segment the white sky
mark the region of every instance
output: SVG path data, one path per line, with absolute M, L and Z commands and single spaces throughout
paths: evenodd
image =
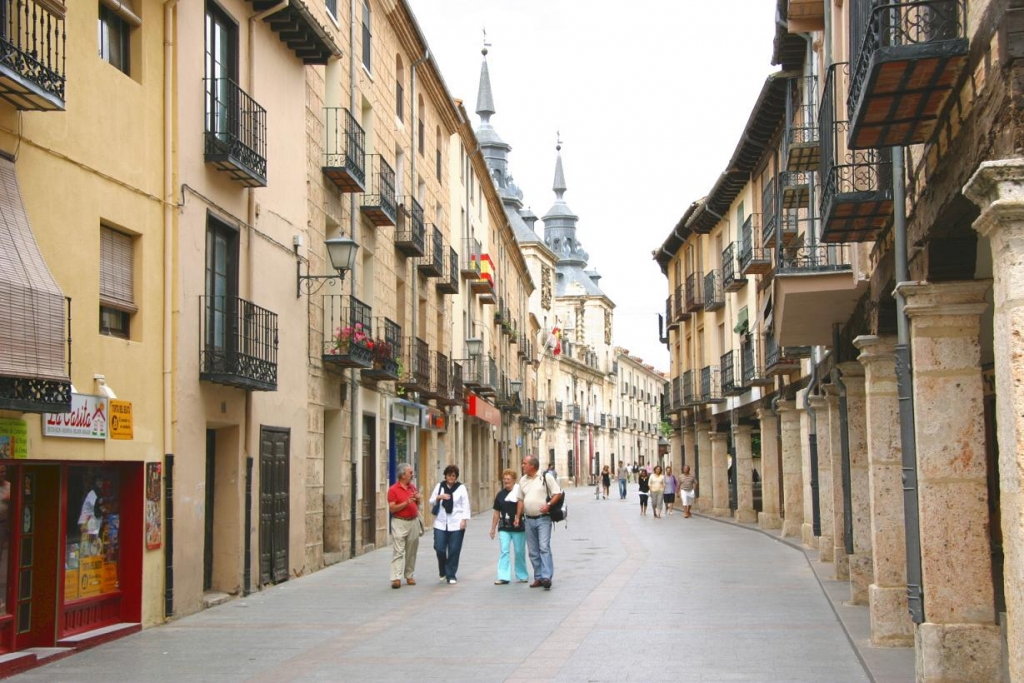
M 524 194 L 524 204 L 542 217 L 552 205 L 556 131 L 561 131 L 567 205 L 579 216 L 577 237 L 589 254 L 589 266 L 602 274 L 601 288 L 615 303 L 613 341 L 662 371 L 669 371 L 667 348 L 658 341 L 657 315 L 664 312 L 668 284 L 652 257 L 690 204 L 707 194 L 729 161 L 767 75 L 778 68 L 770 66 L 776 2 L 769 0 L 634 0 L 630 4 L 584 0 L 409 0 L 452 96 L 463 100 L 477 127 L 476 109 L 484 28 L 490 45 L 487 57 L 495 105 L 492 125 L 510 147 L 510 173 Z

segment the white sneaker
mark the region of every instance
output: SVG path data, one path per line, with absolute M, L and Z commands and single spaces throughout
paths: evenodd
M 457 579 L 453 578 L 447 580 L 448 584 L 452 585 L 457 584 Z
M 439 582 L 441 583 L 445 583 L 447 582 L 447 578 L 443 576 L 439 577 Z

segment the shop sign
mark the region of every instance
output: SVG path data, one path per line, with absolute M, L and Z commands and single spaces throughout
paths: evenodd
M 391 410 L 391 422 L 417 427 L 421 425 L 421 410 L 423 406 L 409 401 L 399 400 L 392 403 Z
M 468 400 L 468 415 L 476 417 L 496 426 L 501 426 L 501 413 L 496 407 L 477 395 L 471 393 Z
M 427 407 L 423 413 L 423 417 L 422 428 L 427 430 L 444 432 L 447 427 L 447 417 L 445 413 L 437 408 Z
M 109 438 L 119 440 L 133 440 L 133 414 L 132 403 L 129 401 L 114 399 L 110 399 L 109 404 L 110 413 L 109 422 Z
M 106 439 L 108 434 L 107 426 L 108 404 L 108 397 L 72 393 L 71 411 L 67 413 L 44 413 L 43 430 L 43 436 L 49 436 L 97 439 Z
M 27 421 L 15 419 L 0 419 L 0 459 L 8 459 L 12 458 L 23 459 L 27 458 Z

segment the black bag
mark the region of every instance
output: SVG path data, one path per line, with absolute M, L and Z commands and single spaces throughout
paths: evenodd
M 441 501 L 438 497 L 431 508 L 431 512 L 434 517 L 438 516 L 440 511 Z M 438 496 L 441 492 L 441 482 L 437 486 Z
M 548 488 L 546 475 L 543 476 L 544 484 L 547 496 L 546 499 L 549 505 L 549 516 L 552 522 L 559 522 L 567 520 L 567 505 L 565 505 L 565 494 L 563 490 L 557 503 L 551 505 L 551 495 Z

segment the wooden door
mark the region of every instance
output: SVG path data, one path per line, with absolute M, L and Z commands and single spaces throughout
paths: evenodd
M 288 579 L 289 505 L 289 445 L 290 437 L 289 430 L 261 427 L 260 452 L 260 584 L 283 582 Z
M 24 465 L 16 483 L 19 487 L 19 503 L 15 523 L 15 566 L 15 603 L 12 611 L 15 617 L 14 632 L 14 648 L 19 650 L 32 647 L 52 647 L 56 641 L 58 586 L 60 511 L 60 467 L 49 465 Z

